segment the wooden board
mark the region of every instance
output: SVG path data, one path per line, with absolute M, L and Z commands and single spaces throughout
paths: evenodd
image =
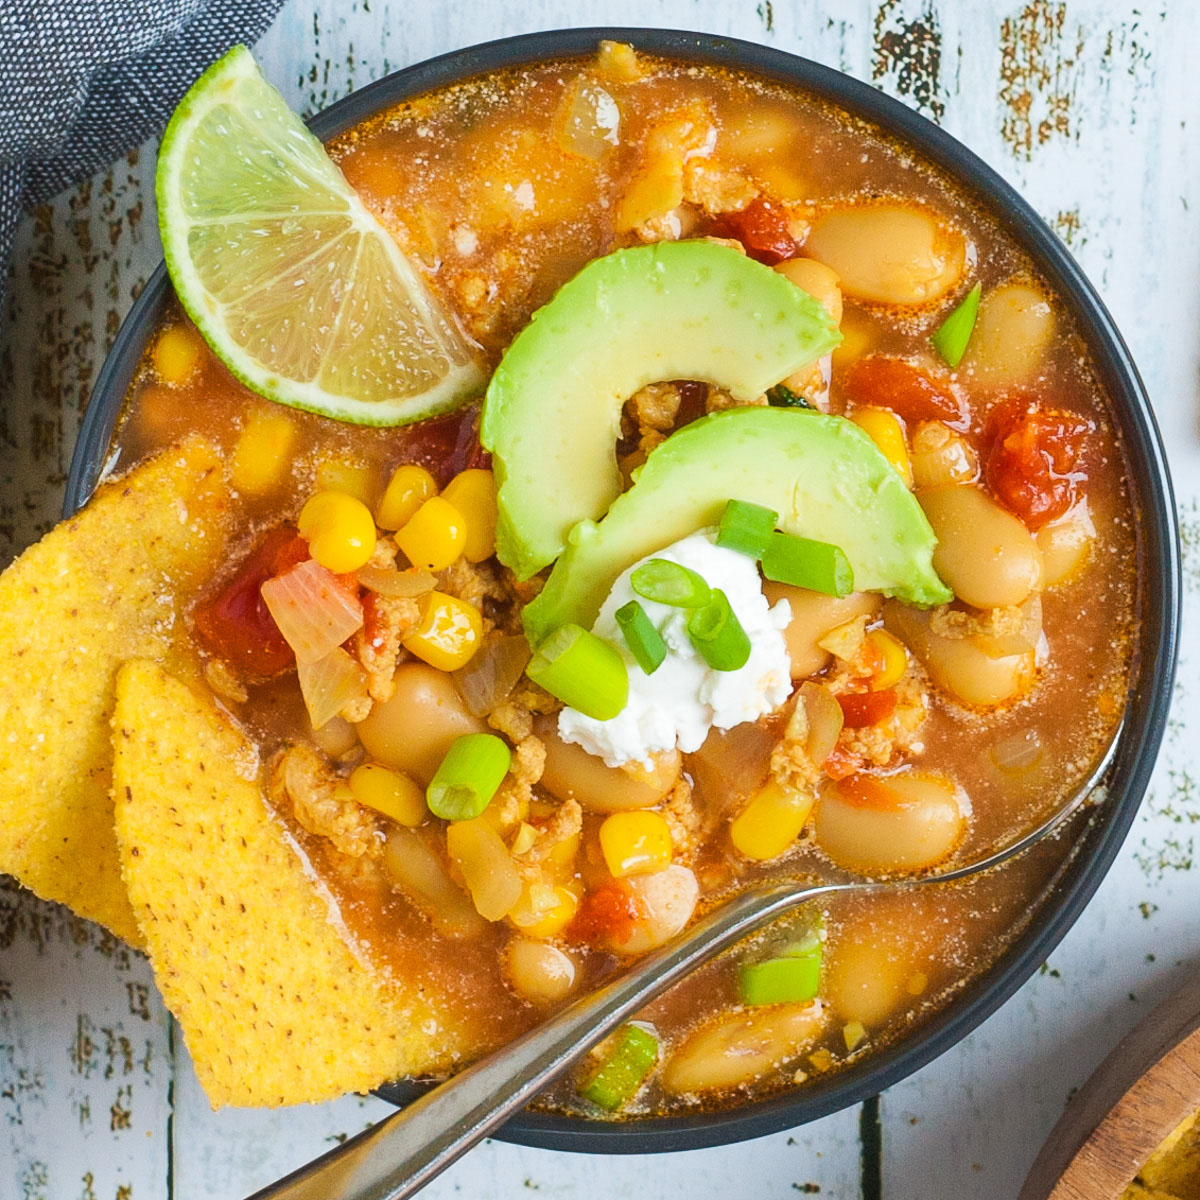
M 1072 1100 L 1041 1151 L 1020 1194 L 1019 1200 L 1116 1200 L 1145 1161 L 1182 1120 L 1200 1107 L 1200 977 L 1194 977 L 1122 1040 Z

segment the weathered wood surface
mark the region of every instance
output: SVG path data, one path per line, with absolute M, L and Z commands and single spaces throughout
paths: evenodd
M 291 0 L 258 49 L 267 71 L 294 104 L 308 112 L 391 69 L 473 42 L 534 29 L 600 23 L 663 24 L 735 35 L 796 51 L 869 80 L 941 122 L 1013 182 L 1066 240 L 1105 296 L 1146 376 L 1170 450 L 1181 504 L 1189 604 L 1200 594 L 1200 455 L 1197 384 L 1200 375 L 1200 157 L 1195 126 L 1200 116 L 1200 30 L 1192 4 L 1174 0 L 1147 6 L 1128 0 L 826 0 L 662 0 L 653 6 L 625 0 L 447 0 L 436 6 L 393 0 Z M 999 1200 L 1013 1195 L 1069 1096 L 1124 1033 L 1179 981 L 1200 950 L 1195 847 L 1200 812 L 1194 740 L 1200 732 L 1196 633 L 1188 628 L 1172 726 L 1150 795 L 1118 862 L 1088 910 L 1038 976 L 966 1041 L 868 1107 L 751 1144 L 669 1157 L 595 1159 L 488 1144 L 429 1188 L 430 1199 L 535 1194 L 567 1200 L 715 1196 L 764 1200 L 814 1193 L 844 1200 Z M 10 889 L 0 893 L 0 1200 L 236 1200 L 385 1111 L 379 1102 L 351 1099 L 326 1107 L 272 1114 L 211 1114 L 154 992 L 146 966 L 60 911 Z M 124 314 L 159 256 L 151 190 L 153 145 L 30 217 L 20 231 L 0 367 L 0 563 L 54 523 L 66 466 L 94 374 Z

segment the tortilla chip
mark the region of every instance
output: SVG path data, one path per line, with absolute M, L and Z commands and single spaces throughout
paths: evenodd
M 181 654 L 176 593 L 213 569 L 223 550 L 224 493 L 217 450 L 196 437 L 101 488 L 83 511 L 56 527 L 0 576 L 0 867 L 43 898 L 59 901 L 137 946 L 142 940 L 123 887 L 113 826 L 110 723 L 117 666 L 134 656 L 170 662 Z
M 330 1099 L 350 1091 L 363 1091 L 406 1074 L 447 1066 L 465 1047 L 465 1032 L 440 1013 L 432 997 L 415 987 L 387 983 L 352 952 L 330 901 L 280 822 L 271 813 L 254 774 L 254 748 L 217 709 L 152 663 L 129 663 L 118 676 L 114 734 L 114 788 L 116 825 L 128 891 L 145 937 L 163 999 L 179 1021 L 201 1082 L 213 1105 L 273 1106 Z

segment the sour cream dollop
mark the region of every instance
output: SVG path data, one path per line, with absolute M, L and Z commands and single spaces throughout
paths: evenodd
M 712 670 L 692 645 L 686 629 L 688 611 L 653 602 L 635 594 L 629 578 L 642 559 L 617 578 L 593 626 L 593 632 L 614 646 L 624 659 L 629 677 L 629 699 L 624 711 L 608 721 L 594 720 L 569 707 L 559 714 L 558 731 L 564 741 L 576 743 L 613 767 L 633 760 L 648 763 L 652 754 L 677 748 L 686 753 L 699 749 L 711 728 L 725 729 L 760 718 L 783 703 L 791 691 L 790 664 L 782 631 L 790 619 L 790 607 L 784 599 L 771 608 L 764 595 L 757 567 L 752 558 L 715 544 L 715 530 L 706 528 L 651 555 L 693 569 L 713 587 L 722 589 L 751 641 L 749 660 L 737 671 Z M 639 601 L 669 648 L 665 660 L 653 674 L 647 676 L 633 657 L 615 620 L 616 611 L 633 598 Z

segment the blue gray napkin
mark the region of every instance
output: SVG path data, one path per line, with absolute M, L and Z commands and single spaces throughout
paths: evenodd
M 283 0 L 0 0 L 0 312 L 2 308 L 15 227 L 22 211 L 40 203 L 105 166 L 162 129 L 173 108 L 198 75 L 235 43 L 257 41 L 279 10 Z

